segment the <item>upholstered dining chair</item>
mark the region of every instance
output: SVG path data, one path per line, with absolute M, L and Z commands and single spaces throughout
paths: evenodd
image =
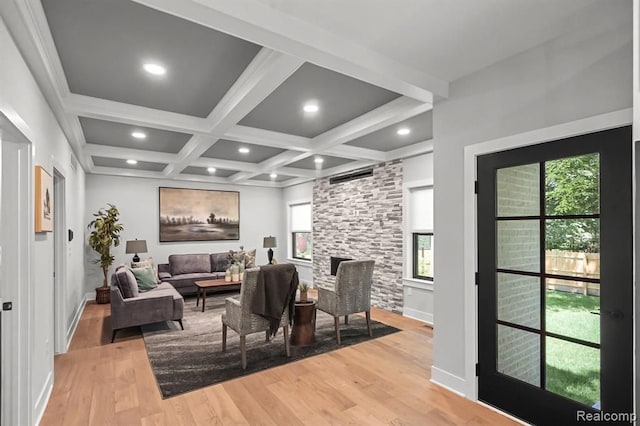
M 252 302 L 256 289 L 260 268 L 253 268 L 245 270 L 240 293 L 239 299 L 233 298 L 227 298 L 225 301 L 225 311 L 222 315 L 222 351 L 226 351 L 227 328 L 230 328 L 240 335 L 240 345 L 242 364 L 243 369 L 246 369 L 247 364 L 246 347 L 246 336 L 250 334 L 261 332 L 265 332 L 267 342 L 269 341 L 270 335 L 270 324 L 268 320 L 261 316 L 254 314 L 251 309 Z M 281 319 L 280 325 L 283 329 L 286 355 L 290 357 L 289 336 L 289 314 L 287 309 L 285 309 Z
M 369 336 L 372 336 L 370 317 L 370 299 L 374 261 L 372 260 L 355 260 L 351 261 L 344 261 L 339 264 L 337 268 L 334 291 L 319 287 L 318 294 L 317 309 L 321 310 L 333 316 L 335 327 L 337 344 L 341 343 L 339 319 L 341 316 L 345 316 L 345 324 L 348 323 L 348 315 L 361 312 L 365 312 L 368 331 Z

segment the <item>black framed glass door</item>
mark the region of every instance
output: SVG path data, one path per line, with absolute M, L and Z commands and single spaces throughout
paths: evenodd
M 535 424 L 571 424 L 586 419 L 589 415 L 630 414 L 633 408 L 633 334 L 631 144 L 631 128 L 625 127 L 482 156 L 478 158 L 478 249 L 479 280 L 478 295 L 479 399 Z

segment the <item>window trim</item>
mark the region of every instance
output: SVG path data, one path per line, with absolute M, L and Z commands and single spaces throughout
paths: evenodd
M 433 231 L 413 231 L 412 234 L 412 276 L 414 279 L 418 279 L 430 282 L 433 282 L 434 278 L 433 276 L 420 275 L 418 272 L 418 236 L 432 236 L 432 245 L 433 243 L 434 234 Z

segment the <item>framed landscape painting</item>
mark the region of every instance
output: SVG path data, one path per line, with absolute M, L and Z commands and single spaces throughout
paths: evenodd
M 239 191 L 226 191 L 159 187 L 159 242 L 207 241 L 226 240 L 239 240 Z
M 51 176 L 42 166 L 35 166 L 35 232 L 49 232 L 53 231 L 53 181 Z

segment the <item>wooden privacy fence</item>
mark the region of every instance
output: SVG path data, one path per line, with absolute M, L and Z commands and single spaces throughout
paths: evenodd
M 547 250 L 545 253 L 546 262 L 545 260 L 546 272 L 549 274 L 572 276 L 576 277 L 576 280 L 568 280 L 548 279 L 547 284 L 547 288 L 562 291 L 598 296 L 600 295 L 600 284 L 590 283 L 579 281 L 582 278 L 600 278 L 600 253 L 594 253 L 575 252 L 559 250 Z

